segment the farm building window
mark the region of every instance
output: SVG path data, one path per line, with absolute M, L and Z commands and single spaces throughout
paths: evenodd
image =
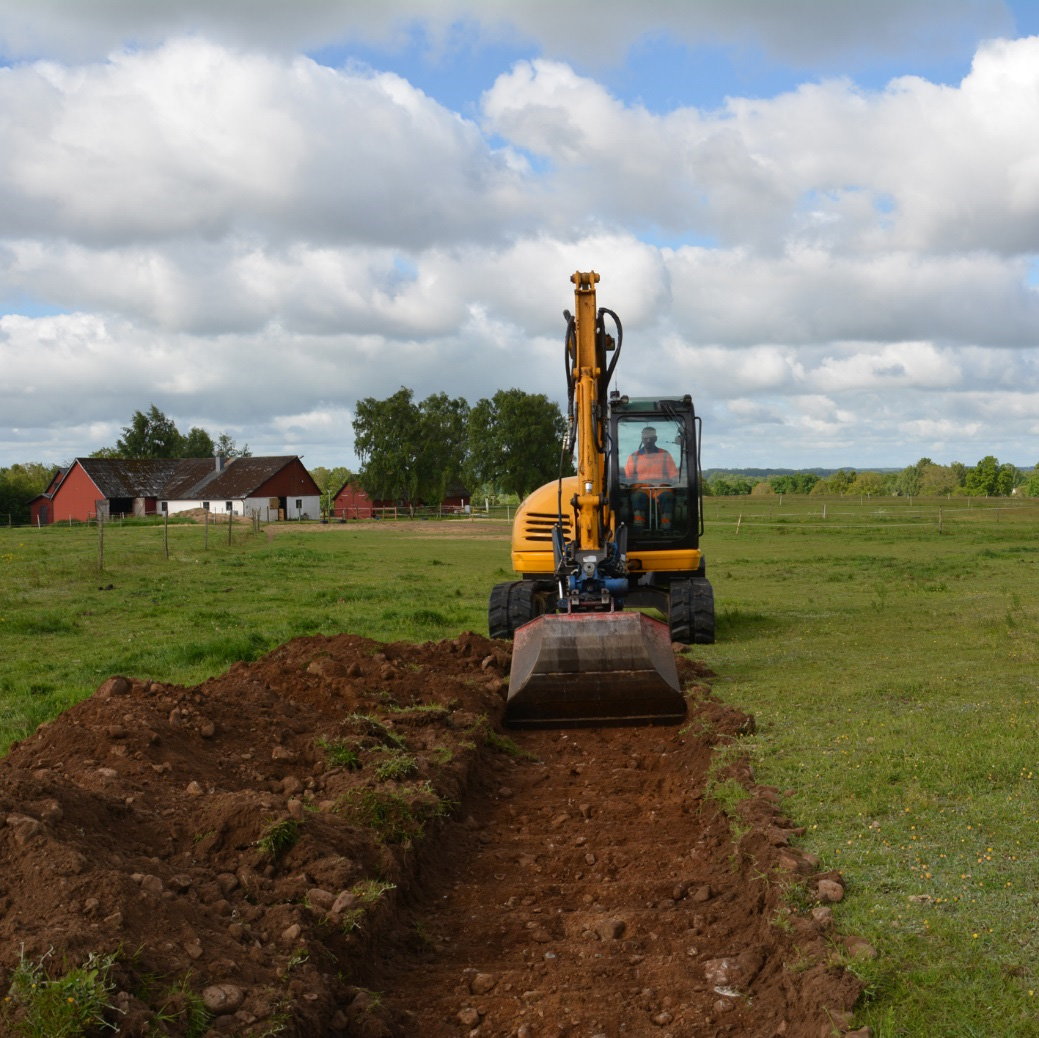
M 161 511 L 163 512 L 167 512 L 168 510 L 168 502 L 164 501 L 162 502 L 161 503 Z
M 297 512 L 301 511 L 302 509 L 302 499 L 296 499 L 296 508 Z
M 225 501 L 225 510 L 229 513 L 233 511 L 233 501 Z
M 206 501 L 202 501 L 202 507 L 205 511 L 209 511 L 210 509 L 210 502 Z

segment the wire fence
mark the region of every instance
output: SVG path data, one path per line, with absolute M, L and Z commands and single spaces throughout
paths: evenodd
M 966 524 L 1039 521 L 1039 500 L 1000 498 L 955 498 L 914 503 L 912 499 L 897 499 L 895 503 L 866 498 L 858 500 L 843 498 L 815 501 L 810 498 L 799 498 L 785 502 L 779 499 L 758 501 L 744 497 L 745 507 L 734 506 L 731 498 L 721 499 L 707 498 L 704 503 L 705 526 L 736 527 L 737 532 L 744 529 L 863 529 L 890 530 L 900 528 L 932 528 L 941 534 L 949 525 Z
M 941 531 L 947 523 L 1039 520 L 1039 498 L 963 498 L 935 499 L 843 497 L 820 499 L 795 494 L 763 497 L 746 496 L 704 497 L 703 514 L 705 525 L 744 528 L 788 527 L 853 528 L 873 527 L 884 528 L 932 526 Z M 255 530 L 268 525 L 382 523 L 398 523 L 433 520 L 448 523 L 494 521 L 511 523 L 517 511 L 517 504 L 487 504 L 482 507 L 451 508 L 437 507 L 349 507 L 318 518 L 271 519 L 258 515 L 232 517 L 235 525 L 250 524 Z M 31 530 L 57 528 L 96 527 L 98 519 L 94 514 L 83 520 L 60 520 L 49 525 L 16 520 L 12 514 L 0 517 L 0 530 Z M 163 526 L 162 516 L 139 517 L 127 514 L 101 517 L 105 526 Z M 169 516 L 169 525 L 204 525 L 202 520 Z M 223 514 L 212 514 L 206 526 L 231 526 Z

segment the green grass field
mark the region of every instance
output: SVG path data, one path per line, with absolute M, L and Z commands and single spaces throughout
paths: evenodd
M 789 792 L 783 809 L 808 831 L 801 843 L 846 876 L 849 893 L 835 911 L 841 931 L 866 937 L 881 954 L 854 967 L 869 985 L 856 1017 L 878 1036 L 1029 1036 L 1039 1034 L 1039 667 L 1039 507 L 1014 503 L 745 497 L 707 499 L 705 551 L 716 594 L 718 642 L 696 650 L 717 673 L 715 693 L 757 716 L 758 733 L 744 742 L 759 780 Z M 236 530 L 233 543 L 198 526 L 170 525 L 170 559 L 165 559 L 162 526 L 109 526 L 105 533 L 105 570 L 98 573 L 96 529 L 0 529 L 0 746 L 5 747 L 115 673 L 192 684 L 301 634 L 348 631 L 381 639 L 427 640 L 486 628 L 486 599 L 492 584 L 509 577 L 508 526 L 504 522 L 460 521 L 286 528 L 273 537 Z

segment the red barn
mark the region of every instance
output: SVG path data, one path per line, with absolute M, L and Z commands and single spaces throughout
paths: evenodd
M 362 519 L 373 518 L 375 504 L 365 491 L 358 485 L 347 482 L 335 493 L 332 503 L 331 518 L 340 519 Z
M 200 459 L 141 459 L 77 458 L 67 470 L 57 473 L 47 491 L 29 504 L 33 523 L 41 525 L 58 521 L 85 521 L 96 516 L 144 516 L 203 508 L 220 514 L 257 515 L 264 519 L 318 518 L 320 514 L 320 490 L 297 456 Z

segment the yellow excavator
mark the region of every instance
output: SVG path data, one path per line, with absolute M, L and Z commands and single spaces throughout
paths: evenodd
M 515 640 L 504 722 L 513 727 L 681 722 L 687 714 L 671 643 L 709 643 L 714 641 L 714 598 L 700 547 L 703 523 L 699 436 L 701 425 L 690 396 L 633 399 L 609 389 L 621 351 L 624 330 L 616 313 L 596 306 L 597 272 L 574 273 L 575 314 L 564 310 L 569 425 L 563 454 L 576 452 L 576 476 L 561 477 L 528 495 L 516 513 L 512 537 L 512 564 L 521 579 L 496 585 L 491 592 L 488 612 L 490 636 Z M 666 623 L 637 610 L 639 606 L 654 607 L 667 618 Z

